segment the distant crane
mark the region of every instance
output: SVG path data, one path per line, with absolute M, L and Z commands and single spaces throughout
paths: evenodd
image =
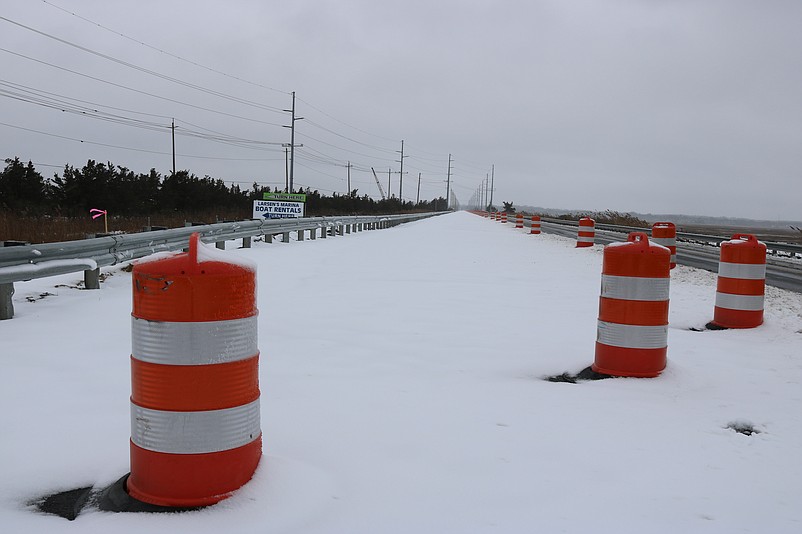
M 386 196 L 384 191 L 378 178 L 375 170 L 371 167 L 373 174 L 382 197 L 382 200 L 386 200 Z

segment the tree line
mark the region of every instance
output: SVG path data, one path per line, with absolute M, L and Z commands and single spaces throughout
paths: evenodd
M 21 217 L 45 214 L 64 217 L 85 217 L 92 208 L 102 209 L 115 216 L 148 216 L 181 214 L 188 217 L 213 211 L 241 218 L 251 218 L 253 200 L 262 200 L 264 192 L 280 192 L 284 189 L 261 186 L 254 181 L 252 188 L 243 190 L 236 184 L 228 185 L 221 179 L 208 176 L 199 177 L 185 169 L 165 176 L 153 169 L 146 173 L 136 173 L 125 167 L 108 162 L 104 164 L 90 159 L 82 168 L 65 165 L 63 171 L 48 179 L 36 170 L 32 161 L 25 164 L 16 157 L 5 161 L 5 167 L 0 175 L 0 211 Z M 307 194 L 306 216 L 397 213 L 416 211 L 442 211 L 447 208 L 444 197 L 415 203 L 393 198 L 377 201 L 366 195 L 359 196 L 356 189 L 347 194 L 325 195 L 309 188 L 303 188 L 291 192 Z

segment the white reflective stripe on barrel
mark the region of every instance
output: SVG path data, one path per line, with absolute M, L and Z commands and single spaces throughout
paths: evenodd
M 257 315 L 241 319 L 205 322 L 171 322 L 153 321 L 132 317 L 132 356 L 141 361 L 152 363 L 174 365 L 198 365 L 224 363 L 243 360 L 258 354 L 257 326 Z
M 672 246 L 676 246 L 676 238 L 653 237 L 649 239 L 651 242 L 667 247 Z
M 164 411 L 145 408 L 131 402 L 131 441 L 139 447 L 152 451 L 177 454 L 194 454 L 218 452 L 241 447 L 260 437 L 260 415 L 259 398 L 255 401 L 238 407 L 219 410 L 187 412 Z
M 745 311 L 760 311 L 764 309 L 764 295 L 740 295 L 717 292 L 716 295 L 715 306 L 721 308 Z
M 652 278 L 630 277 L 602 274 L 601 283 L 601 297 L 623 300 L 652 301 L 664 301 L 669 300 L 669 290 L 670 278 Z
M 765 279 L 766 268 L 766 264 L 744 264 L 724 262 L 719 263 L 718 275 L 722 277 L 729 278 L 756 280 L 761 280 Z
M 594 241 L 594 237 L 578 236 L 577 239 L 578 242 L 584 242 L 593 243 Z
M 598 321 L 597 332 L 597 341 L 606 345 L 625 348 L 642 349 L 652 349 L 665 348 L 667 344 L 668 325 L 650 326 L 644 326 L 626 325 L 601 321 Z

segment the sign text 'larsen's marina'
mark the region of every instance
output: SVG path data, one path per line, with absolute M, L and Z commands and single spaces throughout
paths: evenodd
M 298 218 L 304 216 L 304 204 L 301 202 L 292 202 L 272 200 L 255 200 L 253 204 L 253 219 L 261 219 L 266 218 L 270 219 L 289 218 Z

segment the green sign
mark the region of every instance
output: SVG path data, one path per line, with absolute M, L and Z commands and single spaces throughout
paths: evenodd
M 272 193 L 265 192 L 263 195 L 263 200 L 287 201 L 294 202 L 306 202 L 306 195 L 304 194 L 278 193 L 279 192 Z

